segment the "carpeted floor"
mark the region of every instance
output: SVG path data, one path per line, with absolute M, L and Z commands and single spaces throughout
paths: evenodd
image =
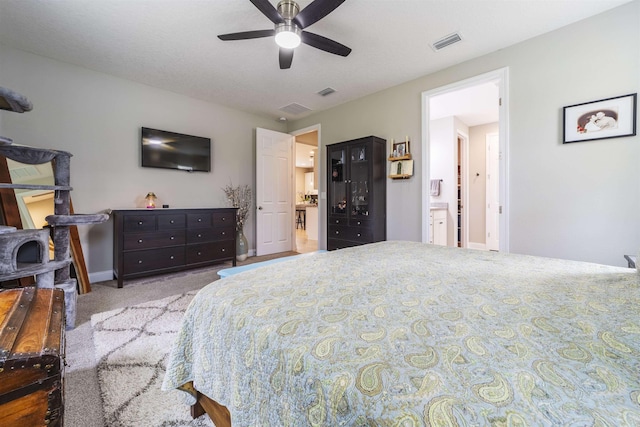
M 94 350 L 93 330 L 90 323 L 92 315 L 120 308 L 128 307 L 199 289 L 209 283 L 218 279 L 217 272 L 221 269 L 230 267 L 231 263 L 225 263 L 216 266 L 166 275 L 126 281 L 124 287 L 119 289 L 114 281 L 92 284 L 92 292 L 78 296 L 76 327 L 66 333 L 66 361 L 67 365 L 65 375 L 65 425 L 72 427 L 112 427 L 105 420 L 98 381 L 97 365 Z M 262 257 L 252 257 L 237 265 L 242 265 L 295 254 L 294 251 Z

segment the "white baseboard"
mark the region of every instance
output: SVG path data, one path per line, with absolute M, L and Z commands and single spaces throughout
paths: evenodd
M 467 248 L 469 249 L 482 250 L 486 250 L 486 244 L 480 243 L 468 242 Z

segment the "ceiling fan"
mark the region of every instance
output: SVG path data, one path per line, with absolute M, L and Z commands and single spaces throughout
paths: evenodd
M 275 36 L 275 40 L 279 47 L 279 59 L 280 69 L 287 69 L 291 67 L 294 50 L 301 42 L 327 52 L 345 57 L 350 54 L 351 49 L 337 42 L 322 36 L 303 30 L 307 27 L 322 19 L 342 4 L 346 0 L 315 0 L 301 11 L 297 3 L 292 0 L 281 0 L 276 8 L 267 0 L 250 0 L 262 13 L 274 23 L 275 29 L 249 31 L 219 35 L 218 38 L 224 41 L 252 39 Z

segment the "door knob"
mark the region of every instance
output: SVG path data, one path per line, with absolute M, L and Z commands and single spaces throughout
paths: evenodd
M 261 205 L 260 207 L 259 205 L 258 210 L 262 210 L 263 209 Z

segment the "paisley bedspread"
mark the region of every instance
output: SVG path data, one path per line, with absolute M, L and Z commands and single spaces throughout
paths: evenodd
M 434 246 L 420 243 L 390 241 L 298 258 L 233 275 L 208 285 L 196 295 L 185 315 L 180 333 L 170 357 L 162 389 L 174 389 L 191 380 L 199 391 L 229 408 L 234 426 L 617 426 L 640 426 L 640 277 L 635 269 L 537 257 Z M 184 393 L 186 404 L 195 402 L 192 396 Z

